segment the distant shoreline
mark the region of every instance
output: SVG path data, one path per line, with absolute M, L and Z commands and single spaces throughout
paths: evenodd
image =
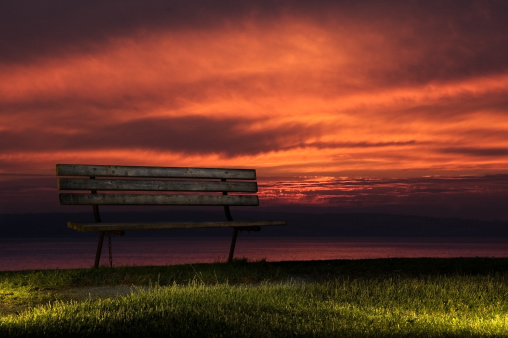
M 312 212 L 291 212 L 268 209 L 259 213 L 240 210 L 233 213 L 234 218 L 239 220 L 260 219 L 280 219 L 287 220 L 287 227 L 276 227 L 264 228 L 255 236 L 292 237 L 318 237 L 322 236 L 339 237 L 488 237 L 497 237 L 508 238 L 508 222 L 453 218 L 445 218 L 375 213 L 343 213 L 321 212 L 326 210 L 316 209 Z M 76 213 L 4 214 L 0 214 L 1 238 L 20 237 L 57 237 L 82 238 L 87 235 L 68 228 L 66 224 L 71 220 L 93 221 L 93 214 L 89 211 Z M 163 221 L 207 220 L 220 220 L 224 217 L 222 213 L 211 212 L 206 210 L 190 214 L 184 210 L 159 212 L 104 212 L 102 217 L 106 220 L 125 221 L 148 220 L 152 222 Z M 173 237 L 221 237 L 230 233 L 229 229 L 199 229 L 199 231 L 187 231 L 178 229 L 171 232 Z M 129 236 L 148 236 L 153 232 L 132 232 Z M 96 237 L 95 233 L 89 236 Z

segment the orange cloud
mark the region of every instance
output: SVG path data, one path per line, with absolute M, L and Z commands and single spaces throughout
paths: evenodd
M 0 10 L 0 191 L 0 209 L 7 204 L 9 210 L 29 197 L 35 202 L 54 193 L 54 164 L 59 163 L 86 163 L 132 165 L 246 167 L 258 169 L 263 203 L 315 204 L 349 208 L 367 206 L 385 211 L 398 204 L 410 210 L 436 202 L 459 213 L 483 209 L 505 218 L 500 201 L 505 200 L 508 165 L 508 58 L 508 13 L 500 2 L 462 1 L 458 3 L 435 1 L 390 3 L 367 1 L 360 5 L 347 1 L 298 1 L 216 2 L 146 1 L 141 4 L 116 4 L 98 2 L 86 7 L 51 0 L 34 3 L 30 11 L 16 2 Z M 468 201 L 456 208 L 461 193 Z M 481 204 L 479 196 L 489 196 Z
M 241 21 L 219 17 L 217 26 L 206 20 L 204 26 L 180 24 L 166 28 L 160 21 L 155 28 L 146 24 L 101 38 L 91 47 L 76 48 L 77 40 L 67 52 L 46 53 L 28 62 L 0 62 L 1 167 L 0 172 L 18 171 L 31 160 L 34 173 L 52 168 L 55 162 L 120 162 L 127 164 L 232 166 L 248 164 L 267 175 L 328 174 L 339 175 L 344 172 L 401 172 L 408 170 L 437 171 L 478 169 L 497 172 L 508 171 L 507 111 L 508 69 L 501 60 L 491 59 L 497 70 L 474 64 L 472 54 L 482 57 L 495 48 L 487 44 L 477 45 L 483 35 L 465 35 L 470 32 L 461 15 L 448 18 L 451 12 L 442 7 L 445 14 L 436 14 L 435 26 L 414 15 L 401 15 L 401 23 L 378 18 L 377 10 L 387 11 L 383 6 L 370 4 L 364 12 L 349 6 L 313 7 L 307 12 L 286 2 L 273 17 L 262 18 L 249 8 L 232 8 L 232 12 L 241 13 Z M 465 11 L 480 23 L 488 12 L 470 12 L 474 6 Z M 411 10 L 406 5 L 393 9 L 397 15 Z M 463 57 L 450 52 L 459 47 L 465 52 Z M 444 24 L 451 18 L 454 25 L 451 29 Z M 421 10 L 434 13 L 431 5 Z

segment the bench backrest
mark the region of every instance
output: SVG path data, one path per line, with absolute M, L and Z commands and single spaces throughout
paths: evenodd
M 57 176 L 68 176 L 58 179 L 58 190 L 74 190 L 79 192 L 60 193 L 60 204 L 65 205 L 180 205 L 225 206 L 255 206 L 259 204 L 257 193 L 256 173 L 254 169 L 187 168 L 181 167 L 152 167 L 128 166 L 94 165 L 56 164 L 56 170 Z

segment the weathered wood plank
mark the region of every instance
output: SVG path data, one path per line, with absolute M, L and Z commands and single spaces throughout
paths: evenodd
M 90 190 L 147 191 L 183 191 L 206 192 L 247 192 L 254 193 L 258 191 L 256 182 L 218 181 L 206 181 L 160 180 L 147 180 L 115 179 L 91 179 L 69 178 L 62 178 L 58 180 L 58 190 Z
M 69 176 L 58 180 L 58 190 L 88 190 L 92 193 L 59 193 L 60 205 L 92 205 L 97 223 L 68 222 L 68 227 L 81 231 L 99 231 L 100 235 L 94 266 L 98 268 L 105 232 L 122 234 L 127 230 L 206 228 L 229 227 L 234 229 L 230 249 L 228 261 L 232 261 L 238 231 L 259 231 L 262 226 L 286 225 L 286 221 L 232 221 L 228 206 L 259 206 L 258 195 L 231 195 L 227 193 L 257 193 L 256 173 L 254 169 L 191 168 L 179 167 L 151 167 L 129 166 L 90 165 L 56 164 L 57 176 Z M 223 206 L 228 221 L 218 222 L 151 223 L 101 223 L 98 205 L 158 205 L 205 206 Z M 159 193 L 164 192 L 182 192 L 181 194 Z M 116 193 L 96 193 L 106 191 Z M 134 191 L 141 193 L 130 193 Z
M 255 206 L 259 205 L 258 195 L 203 195 L 149 194 L 91 194 L 69 193 L 62 193 L 60 196 L 60 204 L 65 205 L 187 205 L 192 206 L 196 205 L 211 206 Z
M 225 221 L 223 222 L 193 222 L 171 223 L 92 223 L 68 222 L 68 227 L 80 231 L 116 231 L 139 230 L 177 229 L 206 228 L 241 227 L 239 228 L 246 227 L 244 228 L 260 226 L 281 226 L 286 225 L 286 221 Z
M 224 179 L 239 179 L 256 180 L 256 173 L 254 169 L 236 169 L 214 168 L 200 168 L 178 167 L 157 167 L 135 166 L 92 165 L 64 164 L 56 164 L 56 170 L 57 176 L 84 176 L 107 177 L 149 177 L 172 178 L 183 178 Z

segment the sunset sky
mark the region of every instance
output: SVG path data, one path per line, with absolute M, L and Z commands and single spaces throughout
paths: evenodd
M 257 169 L 263 195 L 268 203 L 324 205 L 358 209 L 366 205 L 380 211 L 397 212 L 397 206 L 412 205 L 412 212 L 508 220 L 508 84 L 508 1 L 195 1 L 1 1 L 0 7 L 0 212 L 29 212 L 60 209 L 56 197 L 46 204 L 37 202 L 55 194 L 55 163 L 71 163 L 172 166 L 245 167 Z

